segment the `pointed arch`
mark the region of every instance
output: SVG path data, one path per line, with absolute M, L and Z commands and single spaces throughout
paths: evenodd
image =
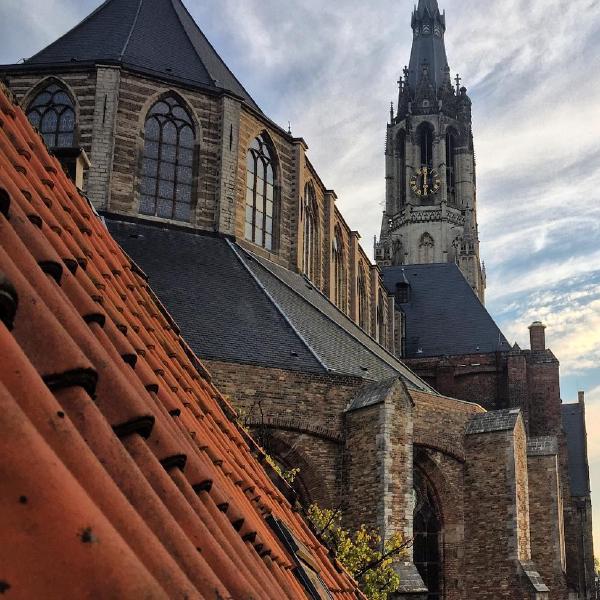
M 457 199 L 456 190 L 456 185 L 458 173 L 457 164 L 457 156 L 456 151 L 458 136 L 457 130 L 450 126 L 446 132 L 445 144 L 446 154 L 446 181 L 448 193 L 448 201 L 453 204 L 456 204 Z
M 396 138 L 395 150 L 396 152 L 397 179 L 398 191 L 398 195 L 400 206 L 397 208 L 401 208 L 406 204 L 407 189 L 406 166 L 406 133 L 404 130 L 400 130 Z
M 368 301 L 366 283 L 366 277 L 365 268 L 363 262 L 361 261 L 358 268 L 357 283 L 358 325 L 366 332 L 368 332 L 369 317 L 368 306 Z
M 415 468 L 413 474 L 414 505 L 413 516 L 413 560 L 423 580 L 429 591 L 428 600 L 438 600 L 442 597 L 443 581 L 443 559 L 442 555 L 443 541 L 443 521 L 438 498 L 432 483 L 421 469 Z
M 272 252 L 275 246 L 275 226 L 278 210 L 277 161 L 272 141 L 265 130 L 252 141 L 246 156 L 246 197 L 245 220 L 245 239 Z
M 139 181 L 140 198 L 139 209 L 140 214 L 187 222 L 191 221 L 191 212 L 196 165 L 195 154 L 197 132 L 190 109 L 184 103 L 178 94 L 168 92 L 161 95 L 151 106 L 145 116 L 143 140 L 144 140 Z
M 69 148 L 74 147 L 78 144 L 77 125 L 77 105 L 73 93 L 63 81 L 52 76 L 41 81 L 30 93 L 26 99 L 26 114 L 32 125 L 38 129 L 47 146 L 51 148 Z
M 429 168 L 433 168 L 433 151 L 434 127 L 430 122 L 422 122 L 417 129 L 417 138 L 420 150 L 420 162 L 422 166 L 426 166 Z
M 309 182 L 305 185 L 302 203 L 301 217 L 303 221 L 303 258 L 302 271 L 311 281 L 316 282 L 320 269 L 318 268 L 319 262 L 319 213 L 314 186 L 312 182 Z
M 378 341 L 381 346 L 385 346 L 386 340 L 386 329 L 385 312 L 384 295 L 381 288 L 378 293 L 377 302 L 377 333 Z
M 433 238 L 430 234 L 426 232 L 421 237 L 419 243 L 419 264 L 429 264 L 434 262 L 435 243 Z
M 345 263 L 345 253 L 342 234 L 340 226 L 336 224 L 334 231 L 334 236 L 332 244 L 332 254 L 334 269 L 334 302 L 341 310 L 346 311 L 346 286 Z

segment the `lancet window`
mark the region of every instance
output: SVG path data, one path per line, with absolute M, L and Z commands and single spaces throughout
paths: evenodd
M 313 281 L 315 281 L 318 273 L 318 249 L 319 245 L 318 224 L 318 207 L 315 192 L 312 183 L 307 183 L 304 190 L 303 207 L 302 214 L 304 230 L 303 245 L 303 271 L 306 276 Z
M 250 241 L 270 251 L 274 248 L 274 231 L 276 192 L 275 184 L 276 170 L 274 156 L 265 134 L 260 134 L 253 142 L 247 153 L 247 174 L 245 220 L 245 238 Z
M 343 241 L 340 226 L 335 226 L 334 237 L 332 244 L 332 253 L 334 269 L 334 302 L 341 310 L 345 310 L 346 300 L 346 296 L 344 253 Z
M 57 83 L 52 82 L 39 92 L 28 106 L 27 117 L 34 127 L 38 128 L 48 148 L 62 148 L 73 147 L 75 143 L 75 126 L 76 128 L 74 102 L 65 89 Z
M 195 129 L 190 115 L 176 96 L 170 95 L 161 99 L 152 106 L 146 118 L 144 130 L 144 144 L 140 182 L 140 202 L 139 213 L 147 215 L 188 222 L 191 216 L 192 194 L 194 171 Z
M 429 123 L 422 123 L 418 129 L 418 138 L 420 147 L 421 165 L 429 168 L 433 168 L 433 143 L 434 131 L 433 126 Z
M 456 132 L 450 128 L 446 134 L 446 178 L 448 193 L 448 199 L 450 203 L 455 204 L 456 202 L 456 191 L 457 169 L 456 143 L 457 139 Z

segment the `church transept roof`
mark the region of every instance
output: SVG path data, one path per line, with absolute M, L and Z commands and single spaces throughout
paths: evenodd
M 84 20 L 56 41 L 26 61 L 23 65 L 37 67 L 67 65 L 71 67 L 78 63 L 102 63 L 117 64 L 188 85 L 196 86 L 217 91 L 226 90 L 240 97 L 254 108 L 259 108 L 207 39 L 185 7 L 181 0 L 107 0 Z

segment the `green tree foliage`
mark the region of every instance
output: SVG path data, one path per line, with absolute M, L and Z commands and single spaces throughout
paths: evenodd
M 400 534 L 396 534 L 384 542 L 376 531 L 370 531 L 363 524 L 358 531 L 352 533 L 341 526 L 341 511 L 326 510 L 314 504 L 308 508 L 308 517 L 323 541 L 334 551 L 338 560 L 358 582 L 362 590 L 370 600 L 387 600 L 389 594 L 397 590 L 401 580 L 392 567 L 394 561 L 406 555 L 407 550 L 411 543 L 404 540 Z

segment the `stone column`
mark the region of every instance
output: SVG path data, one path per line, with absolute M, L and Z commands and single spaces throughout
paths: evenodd
M 532 558 L 545 582 L 551 588 L 551 599 L 556 600 L 569 600 L 569 592 L 565 576 L 566 564 L 563 509 L 563 503 L 558 455 L 559 450 L 557 437 L 539 437 L 529 439 L 527 450 L 531 536 L 531 544 Z
M 224 234 L 235 235 L 236 212 L 236 198 L 238 174 L 239 141 L 241 106 L 241 102 L 228 96 L 223 96 L 221 102 L 222 120 L 220 170 L 220 177 L 215 223 L 216 230 Z M 246 205 L 242 204 L 240 209 L 244 210 Z
M 96 84 L 90 158 L 91 166 L 88 173 L 86 189 L 87 194 L 95 208 L 102 210 L 110 210 L 110 188 L 114 154 L 114 149 L 120 86 L 120 67 L 98 65 L 96 72 Z
M 465 522 L 465 589 L 477 600 L 538 600 L 547 599 L 549 590 L 542 580 L 531 560 L 527 463 L 527 444 L 523 421 L 519 408 L 480 414 L 474 417 L 467 426 L 465 439 L 465 505 L 473 510 Z
M 413 539 L 413 428 L 412 401 L 404 384 L 398 378 L 386 381 L 367 385 L 358 391 L 345 416 L 346 447 L 345 452 L 345 493 L 344 524 L 353 531 L 362 525 L 378 530 L 384 539 L 400 532 L 405 540 Z M 412 550 L 408 550 L 407 555 L 397 562 L 396 567 L 401 578 L 401 588 L 392 598 L 426 599 L 426 589 L 412 561 Z

